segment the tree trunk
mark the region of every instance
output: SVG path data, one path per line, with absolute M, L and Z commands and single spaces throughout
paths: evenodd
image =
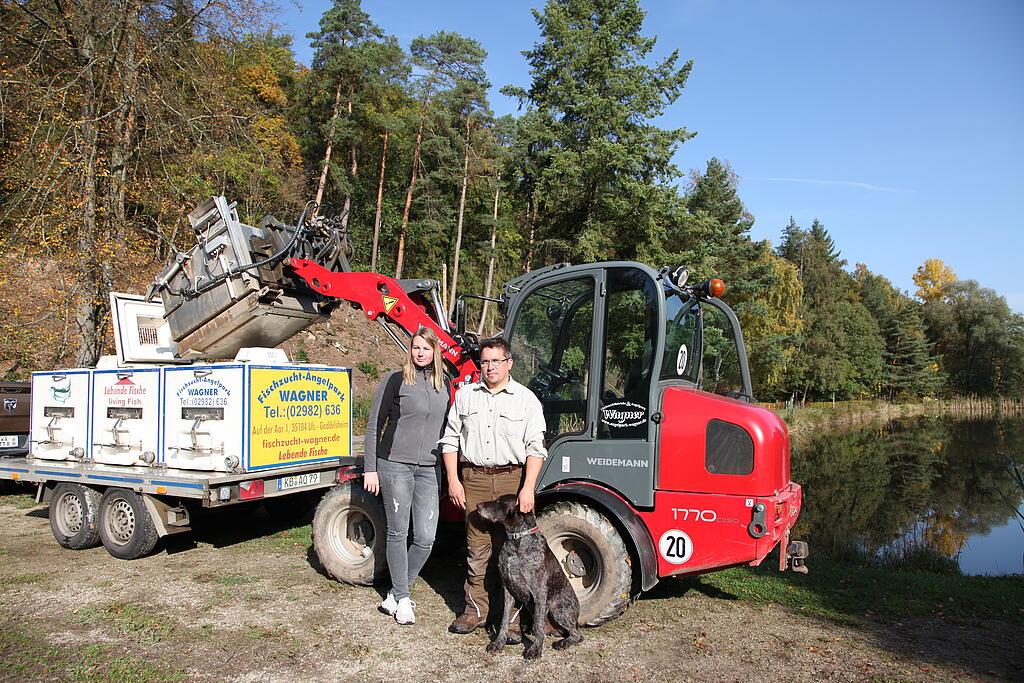
M 441 294 L 442 306 L 448 297 L 447 274 L 447 263 L 443 260 L 442 265 Z
M 471 130 L 469 116 L 466 120 L 466 138 L 464 152 L 464 167 L 457 221 L 457 227 L 451 289 L 451 296 L 449 310 L 454 310 L 460 262 L 460 257 L 466 197 L 468 184 L 468 172 L 470 149 L 470 138 Z
M 528 239 L 526 260 L 524 266 L 524 272 L 531 272 L 532 268 L 532 263 L 534 255 L 537 212 L 536 206 L 532 197 L 527 208 L 529 224 L 529 235 Z
M 318 206 L 321 204 L 327 180 L 330 161 L 333 149 L 333 136 L 329 136 L 325 152 L 322 171 L 319 180 L 315 197 L 315 201 Z M 336 94 L 331 121 L 332 124 L 338 117 L 340 113 L 341 85 L 339 84 L 336 89 Z
M 352 197 L 352 188 L 354 185 L 358 167 L 357 160 L 356 145 L 355 136 L 350 140 L 350 173 L 352 181 L 347 191 L 342 212 L 342 228 L 347 229 L 349 222 L 349 217 L 351 209 Z M 354 86 L 350 85 L 347 109 L 349 118 L 351 121 L 353 106 L 353 100 Z
M 495 250 L 496 246 L 496 231 L 498 212 L 498 203 L 500 188 L 496 180 L 495 195 L 493 209 L 493 219 L 490 242 L 490 255 L 484 295 L 486 297 L 490 297 L 494 271 L 496 256 Z M 484 328 L 488 310 L 489 301 L 485 298 L 483 302 L 481 317 L 477 332 L 478 335 L 482 334 Z
M 404 259 L 405 238 L 409 221 L 413 193 L 417 175 L 425 118 L 425 114 L 421 119 L 415 143 L 412 165 L 411 179 L 407 191 L 400 230 L 395 275 L 396 280 L 401 278 Z
M 100 147 L 98 113 L 101 107 L 100 92 L 96 71 L 96 16 L 89 16 L 81 41 L 80 55 L 83 66 L 83 86 L 80 129 L 85 157 L 82 176 L 82 223 L 79 234 L 78 246 L 81 265 L 78 276 L 78 301 L 76 309 L 76 322 L 80 335 L 79 345 L 76 355 L 76 364 L 80 366 L 94 366 L 101 352 L 103 335 L 102 328 L 107 306 L 103 294 L 102 258 L 99 253 L 101 245 L 98 232 L 97 215 L 99 194 L 98 181 L 98 168 Z
M 389 137 L 389 131 L 385 130 L 384 135 L 377 198 L 375 218 L 374 222 L 373 241 L 371 259 L 371 272 L 377 272 L 377 266 L 379 235 L 381 223 L 383 194 L 388 141 Z

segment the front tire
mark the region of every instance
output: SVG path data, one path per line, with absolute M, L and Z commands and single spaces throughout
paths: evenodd
M 619 616 L 627 609 L 631 601 L 633 577 L 631 556 L 618 530 L 607 517 L 593 508 L 574 501 L 562 501 L 544 509 L 538 519 L 538 523 L 551 549 L 574 589 L 580 604 L 579 624 L 587 626 L 598 626 Z
M 312 526 L 313 544 L 318 558 L 325 571 L 333 578 L 342 582 L 357 585 L 371 585 L 385 570 L 386 519 L 381 500 L 367 492 L 357 483 L 350 482 L 333 487 L 323 498 L 316 509 Z
M 65 548 L 76 550 L 92 548 L 99 544 L 99 531 L 97 521 L 97 513 L 101 498 L 97 491 L 78 484 L 68 483 L 59 483 L 53 490 L 49 505 L 49 519 L 52 533 L 58 544 Z
M 132 560 L 149 554 L 155 547 L 158 537 L 155 525 L 141 497 L 133 491 L 117 488 L 110 488 L 102 497 L 99 507 L 99 532 L 103 545 L 112 556 L 121 559 Z

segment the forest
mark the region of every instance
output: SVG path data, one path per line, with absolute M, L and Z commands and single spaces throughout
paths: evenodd
M 671 160 L 694 131 L 659 126 L 664 110 L 682 96 L 693 65 L 679 49 L 657 60 L 639 0 L 550 0 L 534 13 L 541 38 L 525 49 L 531 82 L 500 88 L 520 103 L 516 115 L 495 116 L 489 107 L 485 49 L 474 38 L 447 31 L 416 37 L 406 47 L 379 27 L 357 0 L 334 0 L 309 38 L 315 51 L 309 66 L 297 62 L 290 37 L 273 29 L 274 17 L 289 7 L 251 0 L 0 0 L 0 335 L 4 378 L 23 378 L 32 370 L 91 364 L 110 347 L 109 291 L 139 291 L 177 250 L 191 246 L 185 216 L 199 201 L 219 193 L 237 202 L 244 221 L 256 223 L 267 212 L 291 222 L 310 199 L 344 223 L 354 242 L 353 268 L 396 276 L 440 279 L 448 308 L 461 291 L 496 296 L 503 281 L 544 265 L 621 259 L 689 268 L 692 280 L 719 276 L 729 284 L 725 298 L 741 320 L 759 400 L 916 399 L 951 395 L 1020 396 L 1024 387 L 1024 316 L 1012 311 L 1003 296 L 923 253 L 913 293 L 901 291 L 867 264 L 848 264 L 824 223 L 779 225 L 775 243 L 751 238 L 754 221 L 738 192 L 741 170 L 713 157 L 699 171 L 680 170 Z M 497 311 L 476 309 L 472 328 L 494 330 Z M 55 285 L 42 292 L 26 289 L 24 267 Z M 44 299 L 42 314 L 25 298 Z

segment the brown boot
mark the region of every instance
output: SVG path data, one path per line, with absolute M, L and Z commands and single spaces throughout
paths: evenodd
M 522 630 L 518 613 L 510 622 L 508 630 L 507 644 L 512 645 L 519 645 L 522 641 Z
M 455 619 L 449 627 L 449 632 L 457 634 L 469 634 L 484 623 L 484 619 L 476 613 L 476 609 L 468 609 Z

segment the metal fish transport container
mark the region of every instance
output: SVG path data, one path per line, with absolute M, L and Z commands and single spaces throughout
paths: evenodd
M 351 455 L 351 369 L 300 364 L 268 365 L 213 363 L 164 368 L 164 392 L 162 433 L 166 436 L 162 465 L 169 468 L 226 472 L 246 472 L 328 461 Z
M 117 465 L 153 465 L 160 450 L 161 436 L 159 431 L 161 368 L 124 368 L 108 370 L 94 370 L 92 374 L 92 419 L 91 432 L 92 444 L 91 459 L 98 463 Z
M 51 372 L 34 372 L 31 379 L 32 391 L 30 425 L 30 457 L 48 460 L 81 460 L 88 457 L 90 450 L 89 442 L 91 370 L 80 369 Z
M 159 293 L 179 357 L 193 359 L 231 359 L 243 347 L 274 347 L 327 316 L 337 305 L 337 300 L 327 300 L 311 290 L 302 280 L 286 272 L 280 262 L 284 254 L 312 256 L 307 238 L 324 229 L 325 219 L 314 219 L 311 225 L 305 211 L 296 226 L 286 225 L 267 215 L 257 227 L 240 222 L 236 206 L 222 197 L 209 198 L 187 216 L 197 241 L 196 246 L 178 256 L 158 275 L 146 300 Z M 338 243 L 339 257 L 347 267 L 345 251 L 351 243 Z

